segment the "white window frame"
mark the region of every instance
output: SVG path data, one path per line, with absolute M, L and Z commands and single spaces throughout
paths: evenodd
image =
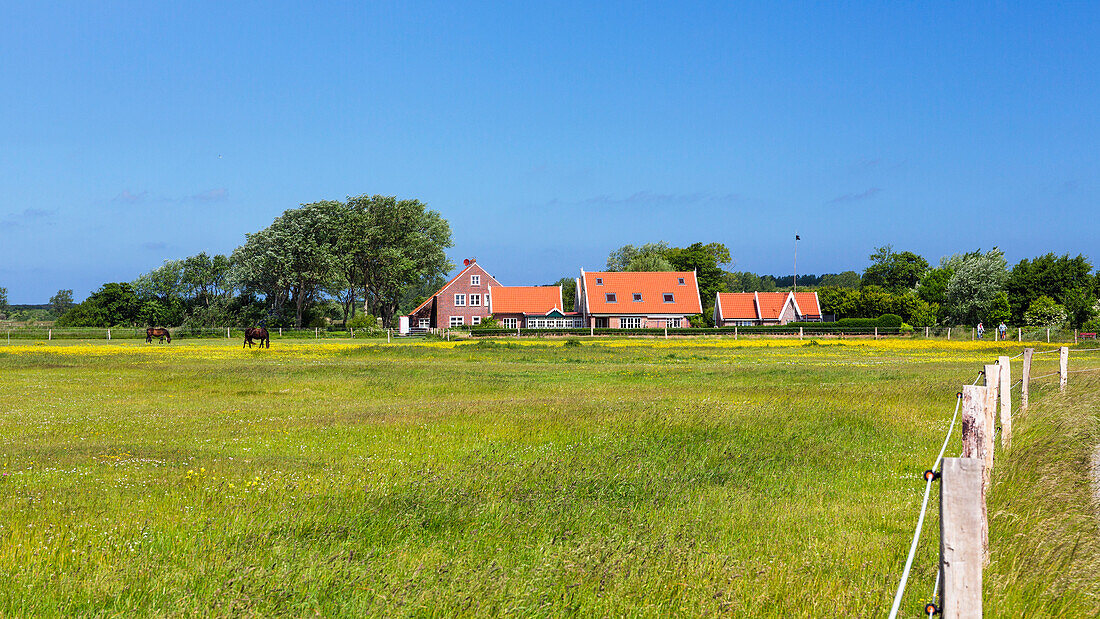
M 471 275 L 470 281 L 470 285 L 475 286 L 479 286 L 480 284 L 480 275 L 478 274 L 474 274 L 476 275 Z
M 669 318 L 666 323 L 667 328 L 680 328 L 682 323 L 682 318 Z
M 503 318 L 501 322 L 504 328 L 513 329 L 517 328 L 518 324 L 518 318 Z
M 664 303 L 675 303 L 675 298 L 674 293 L 661 293 L 663 294 L 662 298 Z
M 466 307 L 466 294 L 460 293 L 454 294 L 454 307 Z
M 449 326 L 453 328 L 453 327 L 464 326 L 464 316 L 449 316 Z
M 481 306 L 481 294 L 469 294 L 469 306 Z
M 480 316 L 473 316 L 471 319 L 471 324 L 474 325 L 478 325 L 481 323 L 482 317 Z
M 428 318 L 420 318 L 419 321 L 419 328 L 424 329 L 430 328 L 430 319 Z
M 637 329 L 642 328 L 642 319 L 639 317 L 620 317 L 620 329 Z

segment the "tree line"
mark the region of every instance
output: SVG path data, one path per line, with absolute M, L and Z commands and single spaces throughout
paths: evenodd
M 798 276 L 798 290 L 817 291 L 822 312 L 841 318 L 873 318 L 886 314 L 895 314 L 914 327 L 1006 322 L 1018 326 L 1083 328 L 1094 331 L 1100 330 L 1100 277 L 1086 257 L 1050 254 L 1022 260 L 1009 269 L 1001 249 L 980 250 L 943 257 L 935 268 L 923 257 L 911 251 L 896 251 L 888 245 L 874 249 L 869 258 L 870 265 L 861 273 L 854 271 Z M 717 292 L 767 292 L 793 289 L 794 276 L 765 275 L 723 269 L 732 262 L 728 248 L 720 243 L 696 243 L 679 249 L 664 242 L 622 246 L 609 254 L 606 267 L 610 271 L 697 270 L 704 310 L 703 321 L 712 321 L 714 299 Z
M 264 229 L 245 235 L 245 243 L 228 255 L 200 254 L 179 260 L 171 260 L 132 281 L 107 283 L 57 319 L 57 326 L 162 325 L 199 327 L 265 323 L 270 326 L 319 326 L 338 319 L 348 325 L 374 326 L 376 316 L 388 327 L 403 306 L 441 280 L 454 266 L 444 253 L 452 244 L 450 224 L 438 213 L 417 200 L 365 194 L 342 201 L 319 201 L 285 211 Z

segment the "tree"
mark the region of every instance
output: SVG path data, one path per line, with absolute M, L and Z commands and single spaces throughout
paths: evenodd
M 446 220 L 417 200 L 399 200 L 393 196 L 363 196 L 348 199 L 348 206 L 355 220 L 354 224 L 360 236 L 354 248 L 354 255 L 362 274 L 366 310 L 382 318 L 384 326 L 389 327 L 406 293 L 418 284 L 430 279 L 439 277 L 451 270 L 454 265 L 446 258 L 445 249 L 452 246 L 450 226 Z
M 129 283 L 106 283 L 83 302 L 71 308 L 56 321 L 58 327 L 109 327 L 119 325 L 133 325 L 139 323 L 142 312 L 142 303 Z
M 560 309 L 565 312 L 575 311 L 574 309 L 576 293 L 576 278 L 564 277 L 551 285 L 562 286 L 562 299 L 564 307 Z
M 946 310 L 950 319 L 954 320 L 956 324 L 974 324 L 988 317 L 998 292 L 1002 291 L 1008 276 L 1003 252 L 996 247 L 983 254 L 979 251 L 953 256 L 943 261 L 940 267 L 951 269 L 953 273 L 945 289 Z
M 666 257 L 671 248 L 664 240 L 654 243 L 647 243 L 638 247 L 631 245 L 625 245 L 610 253 L 606 265 L 607 271 L 667 271 L 673 269 Z M 659 268 L 642 268 L 644 267 L 661 267 Z
M 9 306 L 8 301 L 8 290 L 4 287 L 0 287 L 0 314 L 6 314 L 8 310 Z
M 73 289 L 61 289 L 49 299 L 49 303 L 51 310 L 56 317 L 60 317 L 66 311 L 73 306 Z
M 1031 260 L 1025 259 L 1016 264 L 1010 272 L 1005 285 L 1014 319 L 1021 320 L 1033 301 L 1042 296 L 1047 296 L 1070 311 L 1070 320 L 1078 326 L 1085 320 L 1096 297 L 1095 282 L 1092 276 L 1092 267 L 1087 258 L 1081 255 L 1071 259 L 1068 254 L 1060 256 L 1049 253 Z
M 1065 324 L 1067 317 L 1066 309 L 1049 296 L 1043 295 L 1032 302 L 1025 314 L 1026 325 L 1037 327 L 1059 329 Z
M 859 288 L 861 284 L 861 279 L 859 274 L 854 271 L 845 271 L 838 274 L 826 274 L 822 275 L 818 283 L 819 286 L 828 286 L 846 288 Z
M 917 254 L 910 252 L 894 252 L 890 244 L 876 249 L 869 257 L 872 263 L 864 272 L 862 280 L 862 286 L 874 285 L 882 287 L 895 293 L 911 289 L 915 287 L 928 267 L 927 261 Z

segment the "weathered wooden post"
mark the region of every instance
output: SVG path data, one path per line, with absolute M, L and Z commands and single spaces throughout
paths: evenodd
M 800 326 L 799 329 L 799 339 L 802 340 L 803 338 L 803 327 Z
M 48 332 L 48 341 L 52 341 L 52 327 Z
M 874 337 L 877 341 L 878 337 L 878 329 L 877 325 L 874 329 Z
M 281 337 L 283 334 L 283 330 L 281 326 L 279 329 L 279 336 Z
M 1068 367 L 1069 349 L 1065 345 L 1059 348 L 1059 382 L 1060 392 L 1065 392 L 1068 380 Z
M 1000 367 L 996 364 L 985 365 L 985 386 L 987 387 L 985 407 L 986 419 L 986 446 L 988 451 L 986 455 L 986 463 L 991 473 L 994 465 L 995 425 L 1000 386 Z
M 1078 343 L 1078 331 L 1075 327 L 1074 332 L 1074 344 L 1077 345 Z
M 1047 328 L 1046 331 L 1046 340 L 1049 345 L 1050 342 L 1050 328 Z
M 949 327 L 947 331 L 947 339 L 950 340 L 951 338 L 951 327 Z
M 1001 440 L 1002 449 L 1008 448 L 1011 442 L 1012 433 L 1011 376 L 1011 361 L 1009 356 L 1000 356 L 998 362 L 1001 370 L 999 379 L 1000 405 Z
M 1022 328 L 1019 328 L 1018 326 L 1018 342 L 1022 342 Z
M 985 507 L 985 500 L 991 471 L 990 466 L 992 455 L 987 449 L 987 437 L 991 432 L 991 427 L 987 425 L 986 404 L 989 388 L 984 386 L 966 385 L 963 389 L 962 414 L 962 439 L 963 445 L 961 457 L 966 458 L 974 458 L 981 462 L 979 497 L 981 506 L 980 546 L 984 557 L 988 551 L 988 538 L 987 515 Z
M 1023 355 L 1023 363 L 1021 389 L 1021 412 L 1027 412 L 1029 401 L 1029 389 L 1032 358 L 1034 352 L 1034 348 L 1025 348 Z
M 107 340 L 110 341 L 111 339 L 111 330 L 109 327 L 107 330 Z
M 739 327 L 735 326 L 735 340 L 739 339 L 738 338 L 738 328 Z
M 392 331 L 392 329 L 388 329 L 387 332 L 387 343 L 391 343 Z
M 983 613 L 982 602 L 983 551 L 981 534 L 985 511 L 982 493 L 982 463 L 979 458 L 945 458 L 942 463 L 942 474 L 940 486 L 940 571 L 941 609 L 944 619 L 981 618 Z

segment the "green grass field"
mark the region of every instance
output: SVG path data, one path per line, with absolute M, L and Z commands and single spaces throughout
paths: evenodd
M 936 457 L 961 385 L 973 381 L 982 364 L 1020 352 L 1020 345 L 971 342 L 603 339 L 571 345 L 558 341 L 380 344 L 274 341 L 270 350 L 241 350 L 237 341 L 74 343 L 29 343 L 0 347 L 0 616 L 64 615 L 599 616 L 733 615 L 737 616 L 886 615 L 905 559 L 924 485 L 920 475 Z M 1011 602 L 991 615 L 1038 605 L 1042 573 L 1031 576 L 1008 563 L 1026 558 L 1027 529 L 1043 519 L 1005 518 L 994 497 L 992 539 L 1000 541 L 986 589 Z M 1051 433 L 1028 426 L 1030 418 L 1017 421 L 1022 470 L 998 479 L 1008 497 L 1046 460 Z M 913 617 L 931 593 L 938 544 L 934 506 L 903 608 Z M 1082 453 L 1096 445 L 1095 411 L 1076 420 L 1073 444 Z M 1067 500 L 1080 502 L 1074 532 L 1096 547 L 1082 523 L 1090 516 L 1087 485 Z M 1053 613 L 1068 616 L 1097 605 L 1086 594 Z M 1037 409 L 1064 401 L 1037 384 L 1033 395 Z M 1035 374 L 1052 370 L 1056 355 L 1041 355 Z M 1097 385 L 1080 373 L 1073 384 Z

